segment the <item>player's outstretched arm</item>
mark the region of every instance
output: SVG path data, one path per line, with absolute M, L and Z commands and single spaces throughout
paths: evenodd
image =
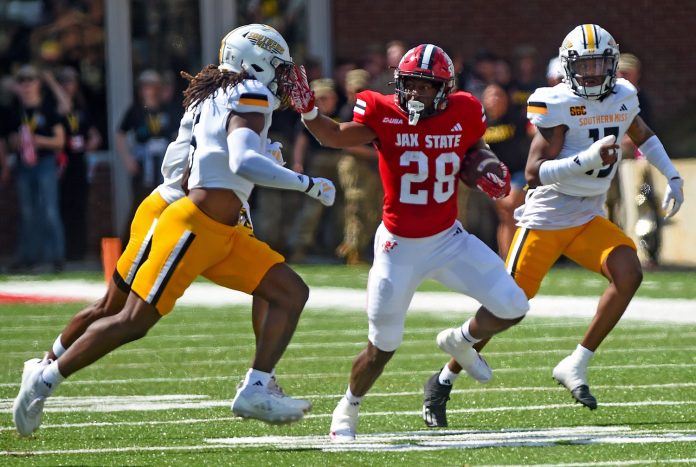
M 256 184 L 273 188 L 300 191 L 317 200 L 326 206 L 331 206 L 335 198 L 335 188 L 333 182 L 324 178 L 312 177 L 294 172 L 279 165 L 274 161 L 260 153 L 261 143 L 259 125 L 263 125 L 263 114 L 233 114 L 228 125 L 228 135 L 227 139 L 229 155 L 229 165 L 232 172 Z
M 360 123 L 352 122 L 339 123 L 319 113 L 318 109 L 315 105 L 314 94 L 309 85 L 304 67 L 295 65 L 292 74 L 292 86 L 290 94 L 292 106 L 296 112 L 301 114 L 303 123 L 312 134 L 322 145 L 331 147 L 344 148 L 366 144 L 375 140 L 377 136 L 369 127 Z
M 678 212 L 684 200 L 683 189 L 683 180 L 675 167 L 671 161 L 663 145 L 659 139 L 643 120 L 640 116 L 636 116 L 627 131 L 627 134 L 649 162 L 659 170 L 667 178 L 667 186 L 663 201 L 662 208 L 665 212 L 665 219 L 673 216 Z

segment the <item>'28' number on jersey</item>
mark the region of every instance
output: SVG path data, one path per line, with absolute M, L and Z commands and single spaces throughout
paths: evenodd
M 401 176 L 400 201 L 405 204 L 426 205 L 428 201 L 428 189 L 413 189 L 412 184 L 425 182 L 429 176 L 428 157 L 423 151 L 405 151 L 400 158 L 400 166 L 407 166 L 416 165 L 417 172 L 407 173 Z M 459 171 L 460 159 L 455 152 L 447 152 L 439 155 L 435 160 L 435 178 L 432 196 L 437 203 L 445 203 L 454 193 L 457 181 L 456 175 Z

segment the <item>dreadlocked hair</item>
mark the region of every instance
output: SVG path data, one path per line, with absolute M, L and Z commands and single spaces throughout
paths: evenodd
M 186 110 L 191 107 L 197 105 L 219 89 L 224 89 L 234 86 L 247 77 L 245 72 L 238 73 L 220 70 L 217 65 L 209 64 L 196 75 L 195 77 L 184 71 L 181 72 L 181 76 L 190 82 L 187 88 L 183 93 L 184 97 L 183 106 Z

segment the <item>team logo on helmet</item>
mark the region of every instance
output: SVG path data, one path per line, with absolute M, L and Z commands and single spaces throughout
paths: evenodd
M 250 32 L 246 37 L 251 43 L 269 52 L 274 54 L 281 55 L 285 52 L 285 48 L 281 46 L 278 42 L 268 37 L 256 32 Z

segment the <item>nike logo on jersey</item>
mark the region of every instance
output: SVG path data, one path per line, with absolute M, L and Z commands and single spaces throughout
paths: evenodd
M 450 131 L 453 132 L 458 132 L 462 131 L 462 127 L 460 123 L 458 121 L 451 129 Z

